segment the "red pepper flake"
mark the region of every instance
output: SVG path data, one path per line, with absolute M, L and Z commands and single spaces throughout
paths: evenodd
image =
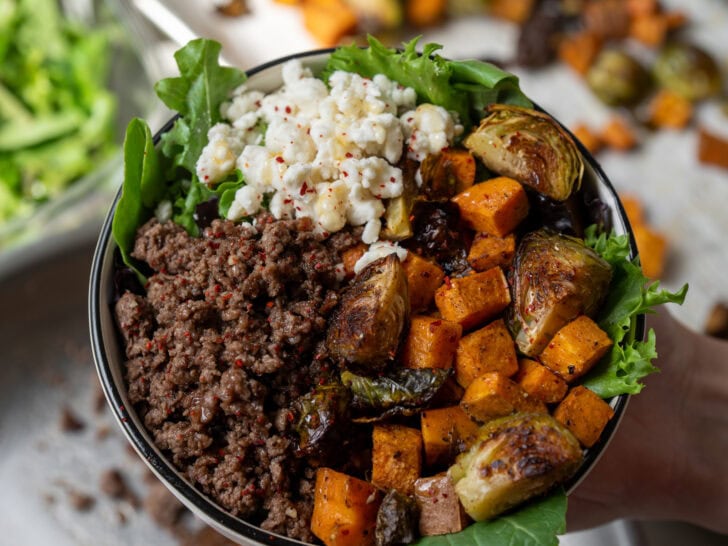
M 222 298 L 224 301 L 228 301 L 232 298 L 233 294 L 230 292 L 226 292 L 222 297 Z
M 449 276 L 445 276 L 444 279 L 444 284 L 446 285 L 447 289 L 451 289 L 452 287 L 452 285 L 451 280 Z
M 185 331 L 184 334 L 185 337 L 189 339 L 191 336 L 191 335 L 190 331 Z
M 274 306 L 274 302 L 273 301 L 269 301 L 266 303 L 266 307 L 270 309 L 271 308 Z
M 285 112 L 288 114 L 291 114 L 292 110 L 291 110 L 290 106 L 287 105 L 285 108 Z
M 396 181 L 395 177 L 391 176 L 393 177 L 390 177 L 390 181 L 391 183 L 395 183 Z
M 266 417 L 263 415 L 259 415 L 258 417 L 257 415 L 256 422 L 260 425 L 262 425 L 266 423 Z
M 349 152 L 348 151 L 345 155 L 346 158 L 352 158 L 353 156 L 353 154 Z
M 413 221 L 415 218 L 415 216 L 414 215 L 410 215 L 409 217 L 409 221 Z
M 215 284 L 213 288 L 213 289 L 215 293 L 220 293 L 222 288 L 220 284 Z
M 276 156 L 275 160 L 279 163 L 284 163 L 285 160 L 284 159 L 282 156 Z
M 288 411 L 286 415 L 286 417 L 287 421 L 291 423 L 294 421 L 295 417 L 292 411 Z
M 342 529 L 341 532 L 342 535 L 345 536 L 349 535 L 350 531 L 349 529 Z M 365 83 L 366 85 L 366 82 Z
M 308 189 L 308 186 L 306 182 L 304 181 L 299 192 L 301 196 L 304 196 Z
M 153 345 L 151 341 L 147 341 L 146 345 L 145 343 L 145 348 L 147 351 L 151 350 Z
M 320 377 L 318 381 L 318 384 L 321 385 L 325 385 L 326 383 L 326 379 L 324 377 Z
M 238 358 L 239 359 L 236 359 L 234 363 L 236 367 L 241 368 L 243 367 L 243 363 L 242 359 Z
M 434 333 L 437 329 L 442 323 L 442 321 L 440 320 L 438 320 L 431 323 L 430 324 L 428 328 L 431 333 Z
M 342 173 L 344 177 L 348 177 L 349 176 L 347 171 L 342 171 Z

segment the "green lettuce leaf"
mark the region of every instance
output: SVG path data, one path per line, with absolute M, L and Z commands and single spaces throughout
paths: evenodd
M 644 386 L 639 380 L 650 374 L 659 371 L 651 362 L 657 357 L 655 332 L 650 328 L 646 341 L 635 341 L 636 319 L 638 315 L 653 313 L 656 306 L 666 303 L 683 303 L 688 289 L 687 284 L 675 293 L 660 289 L 659 281 L 651 282 L 642 272 L 638 260 L 629 260 L 629 239 L 627 235 L 597 233 L 597 226 L 590 226 L 586 231 L 585 242 L 613 266 L 613 275 L 609 294 L 598 318 L 599 325 L 615 343 L 612 349 L 588 374 L 583 384 L 604 399 L 621 394 L 638 394 Z
M 247 74 L 236 68 L 220 66 L 218 59 L 221 46 L 218 42 L 206 39 L 197 39 L 190 42 L 175 53 L 175 59 L 180 71 L 180 76 L 161 80 L 154 87 L 160 99 L 171 109 L 180 114 L 172 130 L 164 134 L 162 138 L 164 154 L 173 160 L 175 165 L 184 167 L 191 173 L 195 173 L 195 165 L 207 141 L 207 133 L 212 126 L 221 120 L 220 106 L 229 96 L 233 89 L 245 82 Z
M 555 546 L 559 544 L 558 535 L 565 533 L 566 525 L 567 496 L 562 489 L 544 498 L 528 504 L 517 511 L 502 516 L 493 520 L 475 523 L 458 533 L 420 538 L 414 546 Z
M 147 281 L 137 267 L 137 263 L 131 256 L 137 228 L 153 214 L 154 207 L 162 200 L 166 189 L 161 176 L 160 159 L 154 144 L 151 132 L 146 122 L 138 118 L 133 118 L 127 127 L 124 144 L 124 177 L 121 195 L 117 204 L 112 223 L 112 235 L 120 250 L 124 263 L 136 272 L 143 285 Z
M 466 130 L 482 118 L 485 106 L 495 102 L 531 107 L 532 103 L 520 90 L 517 77 L 488 63 L 473 60 L 463 61 L 449 61 L 436 53 L 442 46 L 434 43 L 426 44 L 421 55 L 416 50 L 419 37 L 405 43 L 402 51 L 386 48 L 381 42 L 370 36 L 368 48 L 362 49 L 355 45 L 339 47 L 332 53 L 322 74 L 322 80 L 327 81 L 332 73 L 337 70 L 357 73 L 370 78 L 377 74 L 383 74 L 395 81 L 416 91 L 418 102 L 430 102 L 457 113 Z

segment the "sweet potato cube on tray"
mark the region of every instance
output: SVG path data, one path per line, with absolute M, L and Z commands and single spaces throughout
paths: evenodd
M 594 321 L 585 315 L 581 315 L 558 331 L 538 358 L 541 362 L 568 382 L 572 381 L 584 375 L 606 354 L 614 343 L 607 335 Z
M 532 397 L 548 404 L 556 403 L 562 400 L 566 394 L 568 389 L 568 385 L 563 379 L 541 364 L 531 359 L 521 359 L 519 362 L 519 370 L 514 379 L 521 387 L 525 391 Z
M 458 406 L 452 406 L 443 408 L 425 410 L 421 414 L 421 430 L 424 446 L 426 464 L 430 467 L 440 465 L 449 465 L 457 454 L 465 449 L 475 440 L 478 430 L 478 425 Z
M 421 476 L 422 462 L 422 451 L 423 445 L 422 436 L 419 430 L 399 425 L 377 425 L 373 427 L 372 473 L 371 482 L 382 489 L 395 489 L 403 494 L 410 495 L 414 493 L 414 482 Z
M 663 235 L 643 224 L 632 225 L 635 240 L 638 248 L 640 261 L 643 272 L 648 278 L 655 279 L 661 276 L 665 265 L 667 250 L 667 240 Z
M 418 479 L 415 483 L 415 498 L 420 510 L 419 530 L 421 535 L 426 536 L 438 535 L 459 532 L 469 524 L 469 518 L 462 508 L 452 480 L 446 471 L 435 476 Z
M 502 237 L 513 231 L 528 214 L 529 206 L 527 195 L 523 187 L 519 182 L 507 177 L 498 177 L 475 185 L 471 188 L 455 196 L 452 200 L 458 205 L 462 217 L 474 230 Z
M 335 46 L 344 36 L 352 34 L 355 30 L 358 22 L 356 12 L 342 0 L 329 0 L 307 1 L 302 4 L 303 22 L 304 26 L 319 43 L 325 46 Z
M 479 376 L 488 372 L 499 372 L 505 376 L 510 376 L 518 372 L 518 364 L 514 342 L 502 319 L 499 319 L 463 337 L 458 344 L 455 359 L 455 367 L 456 379 L 461 386 L 466 388 Z
M 515 255 L 516 243 L 514 234 L 510 234 L 504 237 L 493 236 L 486 233 L 478 233 L 475 237 L 469 251 L 467 259 L 472 268 L 478 271 L 485 271 L 494 267 L 499 266 L 505 268 L 510 266 Z
M 492 372 L 481 375 L 473 381 L 466 390 L 460 404 L 465 413 L 478 422 L 486 422 L 494 418 L 505 416 L 518 411 L 527 412 L 547 412 L 546 406 L 540 401 L 530 396 L 517 384 L 507 377 L 496 372 Z
M 507 279 L 499 266 L 486 271 L 454 279 L 449 279 L 435 292 L 435 303 L 443 318 L 459 323 L 465 331 L 484 322 L 498 314 L 506 308 L 511 300 Z
M 381 495 L 376 487 L 367 482 L 322 466 L 317 470 L 315 486 L 314 507 L 311 522 L 311 531 L 328 546 L 375 546 L 375 537 L 376 518 L 381 500 Z
M 407 278 L 409 291 L 410 307 L 412 312 L 422 311 L 430 306 L 433 300 L 435 292 L 442 283 L 444 279 L 445 275 L 444 271 L 436 264 L 410 251 L 403 263 L 403 267 Z
M 570 430 L 583 446 L 590 447 L 597 442 L 605 426 L 614 414 L 613 409 L 595 393 L 583 386 L 575 386 L 567 395 L 554 412 L 554 417 Z
M 414 368 L 452 368 L 453 359 L 462 333 L 462 327 L 458 323 L 439 318 L 424 316 L 414 316 L 411 321 L 409 332 L 405 342 L 402 354 L 402 361 L 405 367 Z

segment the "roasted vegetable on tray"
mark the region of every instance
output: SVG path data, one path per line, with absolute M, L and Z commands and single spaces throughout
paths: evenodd
M 363 75 L 362 89 L 390 77 L 401 101 L 408 94 L 418 107 L 400 116 L 407 128 L 387 160 L 375 155 L 361 172 L 342 170 L 339 182 L 319 182 L 323 199 L 301 216 L 317 223 L 321 240 L 341 229 L 340 266 L 328 272 L 338 288 L 324 299 L 331 310 L 318 338 L 307 340 L 300 353 L 310 362 L 282 392 L 274 391 L 281 379 L 261 374 L 258 380 L 275 393 L 276 425 L 296 447 L 295 456 L 316 477 L 310 531 L 327 546 L 439 545 L 436 535 L 458 533 L 452 543 L 486 543 L 498 530 L 498 519 L 505 511 L 525 534 L 544 509 L 551 524 L 533 533 L 544 544 L 554 544 L 555 533 L 564 531 L 564 487 L 573 479 L 589 449 L 599 449 L 616 406 L 612 397 L 640 391 L 642 378 L 653 370 L 654 332 L 642 340 L 635 320 L 657 304 L 684 299 L 685 290 L 673 295 L 648 282 L 631 256 L 628 236 L 611 234 L 605 225 L 606 205 L 596 198 L 599 181 L 567 131 L 546 113 L 532 109 L 512 76 L 481 62 L 442 60 L 433 44 L 418 56 L 413 41 L 400 53 L 372 40 L 368 49 L 345 47 L 334 51 L 320 77 L 330 83 Z M 275 223 L 270 215 L 255 217 L 256 210 L 282 205 L 277 192 L 255 194 L 255 169 L 242 172 L 264 148 L 260 143 L 241 145 L 239 169 L 218 175 L 210 163 L 196 166 L 188 154 L 212 147 L 203 137 L 185 147 L 180 137 L 197 122 L 216 139 L 235 130 L 185 112 L 165 139 L 160 156 L 138 119 L 130 127 L 126 153 L 143 152 L 144 161 L 129 162 L 125 190 L 117 209 L 114 234 L 127 264 L 135 265 L 131 252 L 133 229 L 150 216 L 167 190 L 174 199 L 172 219 L 194 235 L 199 231 L 189 203 L 210 202 L 230 220 L 230 201 L 253 209 L 235 221 Z M 369 238 L 370 223 L 356 220 L 358 211 L 342 197 L 349 192 L 376 197 L 378 237 Z M 193 181 L 164 188 L 160 197 L 149 189 L 163 179 L 154 161 L 169 164 L 187 167 Z M 379 190 L 345 189 L 343 179 L 370 176 L 375 169 L 389 169 L 379 188 L 398 183 L 398 192 L 379 195 Z M 245 78 L 216 65 L 208 71 L 229 86 L 216 92 L 220 101 Z M 263 312 L 268 320 L 277 316 L 276 302 L 257 296 L 240 317 Z M 297 192 L 304 198 L 315 175 L 312 165 L 295 166 L 308 177 Z M 287 256 L 276 248 L 276 257 L 307 262 L 315 273 L 315 255 Z M 442 129 L 435 135 L 414 126 L 423 116 Z M 331 229 L 322 217 L 341 207 L 347 208 Z M 201 79 L 184 61 L 186 90 Z M 268 158 L 275 169 L 287 161 L 286 150 Z M 323 82 L 301 75 L 312 89 L 328 92 Z M 124 198 L 135 193 L 143 198 L 132 206 Z M 418 148 L 422 140 L 441 143 L 433 148 Z M 166 79 L 162 95 L 175 102 Z M 292 165 L 280 180 L 289 185 Z M 218 176 L 217 185 L 197 176 Z

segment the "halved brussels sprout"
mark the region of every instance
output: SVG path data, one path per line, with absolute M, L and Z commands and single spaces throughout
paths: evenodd
M 689 100 L 699 100 L 714 96 L 721 92 L 722 84 L 720 70 L 715 60 L 706 52 L 695 45 L 683 43 L 669 43 L 661 50 L 654 66 L 654 75 L 660 85 L 677 93 Z
M 584 314 L 594 316 L 608 290 L 612 274 L 611 266 L 580 239 L 543 229 L 526 234 L 519 245 L 509 277 L 513 302 L 508 310 L 508 325 L 520 351 L 527 356 L 539 355 L 558 330 L 579 315 Z
M 383 363 L 394 358 L 409 316 L 409 297 L 407 280 L 401 262 L 395 254 L 391 254 L 372 263 L 365 268 L 343 294 L 340 303 L 329 322 L 326 340 L 327 347 L 332 357 L 361 366 L 378 367 Z
M 531 109 L 494 103 L 488 107 L 488 113 L 479 126 L 464 141 L 464 146 L 481 159 L 487 168 L 501 175 L 510 177 L 557 201 L 563 201 L 580 187 L 584 169 L 582 158 L 574 142 L 567 132 L 548 115 Z
M 415 180 L 415 176 L 419 165 L 414 160 L 406 159 L 401 163 L 402 172 L 403 190 L 401 195 L 395 198 L 390 199 L 386 207 L 384 215 L 385 224 L 380 234 L 381 239 L 396 241 L 400 241 L 408 238 L 412 236 L 413 230 L 410 219 L 412 209 L 414 201 L 418 193 L 418 188 Z
M 480 429 L 477 440 L 470 449 L 459 456 L 456 462 L 448 471 L 455 485 L 455 490 L 466 512 L 476 521 L 483 521 L 494 517 L 528 499 L 543 493 L 571 477 L 582 462 L 582 451 L 578 441 L 569 430 L 547 413 L 516 414 L 488 422 Z
M 349 404 L 351 397 L 349 390 L 340 385 L 332 384 L 319 387 L 296 400 L 293 407 L 297 420 L 294 428 L 299 436 L 299 445 L 297 455 L 302 456 L 319 455 L 325 452 L 340 441 L 343 427 L 349 423 Z
M 616 106 L 627 106 L 635 104 L 646 95 L 650 87 L 650 76 L 646 69 L 635 59 L 628 54 L 620 50 L 610 49 L 601 52 L 586 74 L 587 83 L 596 96 L 607 105 Z

